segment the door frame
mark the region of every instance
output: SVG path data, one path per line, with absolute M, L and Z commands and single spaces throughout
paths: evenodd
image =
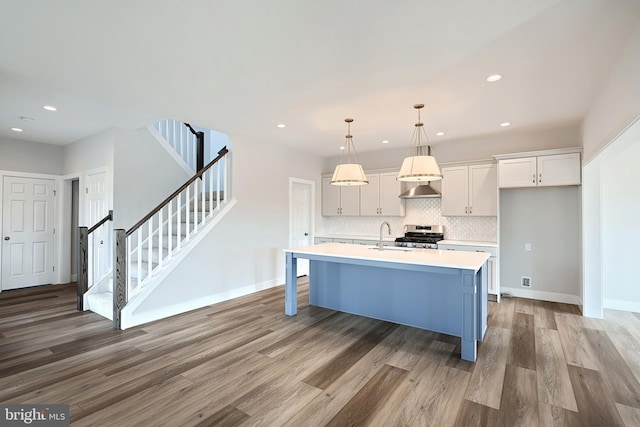
M 0 183 L 3 183 L 5 177 L 10 177 L 29 178 L 54 180 L 54 196 L 53 219 L 54 226 L 53 249 L 53 263 L 54 269 L 53 284 L 60 283 L 61 271 L 60 265 L 62 254 L 60 248 L 62 232 L 62 203 L 59 202 L 62 197 L 60 193 L 61 179 L 59 175 L 33 173 L 16 171 L 0 170 Z M 3 218 L 4 184 L 0 185 L 0 234 L 5 233 L 2 228 Z M 0 274 L 0 293 L 2 290 L 2 274 Z M 2 257 L 2 245 L 0 245 L 0 257 Z
M 292 246 L 293 230 L 292 226 L 293 210 L 292 198 L 293 194 L 293 187 L 294 183 L 309 186 L 310 192 L 310 207 L 309 205 L 310 215 L 309 221 L 310 227 L 310 240 L 313 244 L 314 239 L 315 221 L 315 181 L 292 177 L 289 177 L 289 204 L 288 211 L 289 216 L 288 229 L 288 244 L 290 248 Z

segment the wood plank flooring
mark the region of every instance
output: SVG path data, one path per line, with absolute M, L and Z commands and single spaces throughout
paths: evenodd
M 284 316 L 284 291 L 282 286 L 124 331 L 112 331 L 111 322 L 91 312 L 75 312 L 75 284 L 0 292 L 0 403 L 69 403 L 72 421 L 73 426 L 250 426 L 363 426 L 640 426 L 640 314 L 606 310 L 605 320 L 583 318 L 576 306 L 523 299 L 503 299 L 500 304 L 490 302 L 487 335 L 479 347 L 476 364 L 461 360 L 459 338 L 310 306 L 306 278 L 300 278 L 298 316 Z

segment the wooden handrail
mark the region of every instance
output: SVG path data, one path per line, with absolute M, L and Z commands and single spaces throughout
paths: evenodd
M 113 220 L 113 211 L 109 209 L 109 212 L 107 216 L 106 216 L 93 226 L 89 228 L 87 234 L 90 234 L 97 229 L 102 225 L 108 221 Z
M 197 179 L 202 177 L 203 174 L 223 157 L 228 153 L 227 147 L 225 146 L 218 152 L 218 156 L 214 159 L 198 172 L 184 184 L 169 196 L 155 208 L 128 230 L 126 232 L 126 236 L 130 236 L 134 232 L 160 210 Z

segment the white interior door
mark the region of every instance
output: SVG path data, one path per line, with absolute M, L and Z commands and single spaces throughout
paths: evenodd
M 100 227 L 91 234 L 89 244 L 91 253 L 89 255 L 90 262 L 88 275 L 90 284 L 97 282 L 111 271 L 111 264 L 112 252 L 111 248 L 112 234 L 112 221 L 107 221 L 104 225 Z M 106 170 L 93 173 L 88 173 L 86 179 L 86 189 L 85 187 L 87 210 L 87 226 L 90 228 L 108 214 L 110 196 Z
M 291 181 L 291 188 L 290 211 L 290 244 L 292 248 L 310 245 L 312 244 L 311 227 L 312 229 L 312 184 L 294 181 Z M 309 268 L 308 260 L 299 259 L 297 272 L 298 276 L 307 275 Z
M 6 176 L 3 180 L 2 263 L 1 289 L 6 290 L 46 284 L 51 284 L 53 280 L 54 258 L 54 191 L 55 187 L 54 180 Z

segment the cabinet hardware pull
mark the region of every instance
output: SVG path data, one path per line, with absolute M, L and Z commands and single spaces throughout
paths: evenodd
M 542 182 L 542 175 L 540 172 L 539 177 L 539 182 Z
M 472 214 L 472 207 L 469 207 L 469 214 Z
M 533 177 L 533 181 L 531 182 L 535 183 L 536 181 L 535 182 L 536 176 L 534 173 Z

